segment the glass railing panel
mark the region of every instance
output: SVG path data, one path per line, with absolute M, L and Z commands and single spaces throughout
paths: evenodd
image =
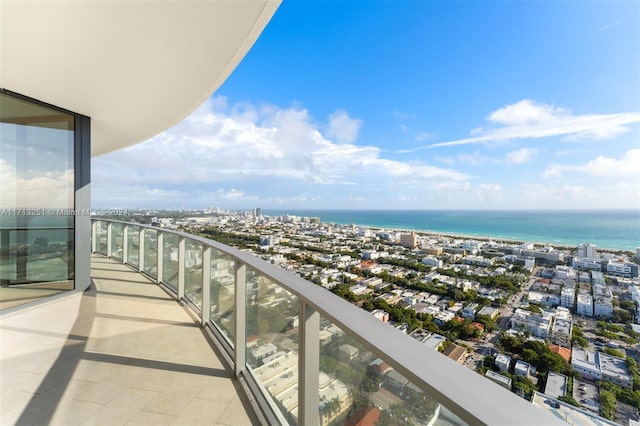
M 154 229 L 150 229 L 146 228 L 144 234 L 144 242 L 143 240 L 144 248 L 144 266 L 143 271 L 152 276 L 157 278 L 158 254 L 158 231 Z
M 279 286 L 250 268 L 247 268 L 246 285 L 246 361 L 258 381 L 266 391 L 289 424 L 297 424 L 298 404 L 298 366 L 299 362 L 298 339 L 298 305 L 296 297 Z
M 185 273 L 184 282 L 185 287 L 184 292 L 185 297 L 199 309 L 202 310 L 202 281 L 203 275 L 202 271 L 203 261 L 203 256 L 202 244 L 189 239 L 185 239 L 184 269 Z
M 126 261 L 128 264 L 136 267 L 139 266 L 139 226 L 129 225 L 127 233 L 127 257 Z
M 211 273 L 210 296 L 210 318 L 214 323 L 228 339 L 227 339 L 233 348 L 233 344 L 235 333 L 235 260 L 230 256 L 211 247 Z
M 327 318 L 321 317 L 319 337 L 320 341 L 319 405 L 320 425 L 335 425 L 352 424 L 356 419 L 365 417 L 377 420 L 377 425 L 413 425 L 442 424 L 453 425 L 464 424 L 461 420 L 444 408 L 433 398 L 426 394 L 417 386 L 395 370 L 383 359 L 365 348 Z
M 107 222 L 103 221 L 95 221 L 96 227 L 95 237 L 96 241 L 95 242 L 95 248 L 96 253 L 101 254 L 107 256 Z
M 162 281 L 175 291 L 177 292 L 178 286 L 178 278 L 179 268 L 178 264 L 179 256 L 179 236 L 171 233 L 164 233 L 163 238 L 163 260 Z
M 124 233 L 124 224 L 120 223 L 111 223 L 111 258 L 122 261 L 124 253 L 124 243 L 123 239 Z

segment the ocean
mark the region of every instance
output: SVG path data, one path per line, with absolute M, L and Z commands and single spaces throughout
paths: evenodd
M 546 243 L 552 245 L 575 246 L 582 243 L 590 243 L 604 249 L 635 251 L 640 245 L 640 210 L 538 211 L 489 211 L 405 210 L 401 211 L 385 210 L 275 210 L 263 209 L 262 214 L 272 216 L 288 215 L 319 217 L 322 223 L 352 224 L 391 229 L 403 229 L 438 233 L 455 234 L 510 240 Z

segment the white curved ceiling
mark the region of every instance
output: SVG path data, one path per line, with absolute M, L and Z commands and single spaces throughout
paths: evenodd
M 225 80 L 254 43 L 280 4 L 280 0 L 140 1 L 4 1 L 0 2 L 0 87 L 92 118 L 92 155 L 96 156 L 134 144 L 154 136 L 180 121 L 204 102 Z

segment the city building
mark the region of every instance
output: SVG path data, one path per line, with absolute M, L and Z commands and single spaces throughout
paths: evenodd
M 565 280 L 570 279 L 575 279 L 576 273 L 575 275 L 575 270 L 571 267 L 563 265 L 557 265 L 555 269 L 554 277 L 557 278 Z
M 544 393 L 555 398 L 557 398 L 566 395 L 567 391 L 567 387 L 568 379 L 565 375 L 551 371 L 548 374 L 546 383 Z
M 404 233 L 400 235 L 400 239 L 399 244 L 404 247 L 408 248 L 413 249 L 417 247 L 417 235 L 413 232 L 409 233 Z
M 606 270 L 607 274 L 629 278 L 633 278 L 638 277 L 638 265 L 633 263 L 627 262 L 622 259 L 610 259 L 606 266 Z
M 443 261 L 434 256 L 428 256 L 422 259 L 422 263 L 428 266 L 429 266 L 437 268 L 441 268 L 443 265 Z
M 572 267 L 577 270 L 586 271 L 602 271 L 602 265 L 600 261 L 596 259 L 583 257 L 574 257 L 572 263 Z
M 577 246 L 577 257 L 590 258 L 594 259 L 598 257 L 597 248 L 597 246 L 592 244 L 585 243 Z
M 613 302 L 611 297 L 601 296 L 595 296 L 593 299 L 593 316 L 598 317 L 610 317 L 613 313 Z
M 631 375 L 630 375 L 624 359 L 615 357 L 601 352 L 586 351 L 580 348 L 574 348 L 572 352 L 571 364 L 572 368 L 582 376 L 591 380 L 606 380 L 626 388 L 632 388 L 633 382 Z
M 515 329 L 515 330 L 524 332 L 543 339 L 549 337 L 552 319 L 552 315 L 544 310 L 540 313 L 536 313 L 526 310 L 520 309 L 516 309 L 515 313 L 511 317 L 511 328 Z
M 572 321 L 569 319 L 564 319 L 556 317 L 554 321 L 551 333 L 551 342 L 560 346 L 567 347 L 571 347 L 572 327 Z
M 478 303 L 471 303 L 462 309 L 462 318 L 473 320 L 475 319 L 476 310 L 478 309 L 479 305 Z
M 576 313 L 577 315 L 585 317 L 593 317 L 593 299 L 591 295 L 583 293 L 579 293 L 577 296 Z
M 511 357 L 505 354 L 497 354 L 495 360 L 495 364 L 501 372 L 508 372 L 510 368 L 511 361 Z
M 560 302 L 560 306 L 565 307 L 571 309 L 575 306 L 575 286 L 566 286 L 562 288 L 561 293 Z
M 515 365 L 514 370 L 515 375 L 518 376 L 528 378 L 531 373 L 531 368 L 532 368 L 530 364 L 524 361 L 520 360 L 518 360 Z

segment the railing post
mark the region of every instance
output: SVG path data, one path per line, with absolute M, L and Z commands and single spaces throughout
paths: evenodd
M 91 225 L 92 223 L 91 234 L 91 252 L 94 253 L 96 252 L 96 244 L 97 228 L 97 224 L 98 222 L 92 220 Z
M 235 281 L 235 333 L 234 352 L 235 358 L 234 363 L 235 374 L 238 378 L 244 370 L 246 365 L 246 322 L 245 318 L 246 312 L 246 265 L 236 260 Z
M 320 425 L 319 410 L 319 369 L 320 349 L 319 336 L 320 314 L 307 304 L 303 299 L 299 298 L 299 352 L 298 375 L 299 379 L 298 388 L 298 418 L 301 425 Z
M 123 232 L 122 236 L 123 240 L 123 246 L 122 250 L 123 256 L 122 263 L 126 265 L 128 258 L 128 237 L 129 225 L 123 225 Z
M 107 244 L 106 257 L 111 258 L 112 229 L 112 223 L 108 221 L 107 226 Z
M 186 242 L 184 237 L 180 237 L 178 245 L 178 266 L 177 289 L 177 300 L 181 300 L 184 299 L 185 283 L 185 248 Z
M 203 245 L 202 254 L 202 306 L 201 311 L 202 325 L 204 326 L 210 321 L 211 302 L 210 297 L 211 299 L 211 247 L 207 245 Z
M 138 271 L 139 273 L 144 271 L 145 262 L 144 261 L 145 251 L 144 246 L 145 238 L 144 240 L 145 232 L 145 228 L 140 227 L 139 230 L 138 236 L 139 240 L 138 245 L 139 243 L 139 252 L 138 267 Z
M 163 247 L 164 233 L 158 229 L 157 234 L 157 284 L 161 283 L 163 279 Z

